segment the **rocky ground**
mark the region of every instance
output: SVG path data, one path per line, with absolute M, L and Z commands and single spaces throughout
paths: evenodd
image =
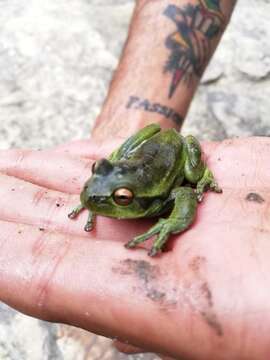
M 0 148 L 19 147 L 45 148 L 71 139 L 86 138 L 103 102 L 111 75 L 117 64 L 134 4 L 134 0 L 0 0 Z M 270 49 L 269 45 L 270 31 L 270 0 L 239 0 L 230 25 L 216 54 L 203 79 L 184 126 L 183 133 L 191 132 L 202 139 L 220 140 L 228 137 L 257 135 L 270 137 Z M 153 355 L 130 357 L 118 354 L 111 348 L 108 340 L 70 327 L 50 324 L 29 318 L 10 309 L 4 305 L 0 305 L 0 359 L 30 360 L 137 359 L 155 359 Z

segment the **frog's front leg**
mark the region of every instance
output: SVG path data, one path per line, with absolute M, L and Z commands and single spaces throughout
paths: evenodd
M 204 192 L 209 188 L 211 190 L 218 193 L 222 192 L 214 178 L 212 173 L 205 164 L 202 159 L 201 147 L 197 139 L 190 135 L 184 139 L 185 145 L 185 151 L 186 155 L 185 166 L 184 171 L 185 177 L 190 183 L 197 184 L 196 191 L 198 203 L 202 201 Z
M 80 204 L 69 213 L 68 216 L 70 219 L 74 219 L 86 208 L 81 204 Z
M 167 219 L 160 219 L 156 225 L 155 225 L 146 233 L 136 237 L 124 246 L 128 248 L 132 248 L 148 239 L 154 235 L 158 234 L 152 248 L 147 255 L 154 256 L 161 251 L 165 244 L 171 234 L 176 234 L 181 232 L 187 229 L 191 225 L 195 218 L 197 206 L 197 200 L 195 192 L 191 188 L 187 187 L 180 187 L 173 190 L 170 195 L 168 201 L 174 201 L 174 206 L 172 211 L 170 215 Z
M 93 228 L 94 224 L 94 213 L 89 210 L 88 210 L 89 212 L 87 221 L 85 226 L 84 229 L 86 232 L 90 232 Z M 85 209 L 87 209 L 81 204 L 75 208 L 72 212 L 68 214 L 68 216 L 70 219 L 74 219 Z

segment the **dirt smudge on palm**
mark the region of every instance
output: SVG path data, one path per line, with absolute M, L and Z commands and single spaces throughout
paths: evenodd
M 248 194 L 245 199 L 247 200 L 245 201 L 254 202 L 260 204 L 264 203 L 265 201 L 263 197 L 259 194 L 254 192 L 252 192 Z
M 212 330 L 213 329 L 217 336 L 221 337 L 222 335 L 223 337 L 223 330 L 221 325 L 217 318 L 217 316 L 212 312 L 207 312 L 201 311 L 200 314 L 204 320 L 209 326 Z
M 118 273 L 125 276 L 134 276 L 139 282 L 138 286 L 133 287 L 133 291 L 139 291 L 143 293 L 147 298 L 160 305 L 161 305 L 164 310 L 166 306 L 170 306 L 177 303 L 176 299 L 169 299 L 166 290 L 164 282 L 164 278 L 159 266 L 151 263 L 145 260 L 124 259 L 118 266 L 112 268 L 113 273 Z
M 194 283 L 197 283 L 197 286 L 189 293 L 191 307 L 193 307 L 194 311 L 199 313 L 204 321 L 215 333 L 219 337 L 223 336 L 223 329 L 219 320 L 215 312 L 214 305 L 214 299 L 212 291 L 210 285 L 206 279 L 205 272 L 205 268 L 207 264 L 207 259 L 201 256 L 197 256 L 192 258 L 189 264 L 189 268 L 194 274 Z M 195 298 L 198 301 L 194 301 Z

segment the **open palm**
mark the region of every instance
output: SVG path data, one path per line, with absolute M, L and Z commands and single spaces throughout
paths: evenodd
M 90 174 L 92 164 L 95 159 L 107 155 L 113 147 L 99 147 L 88 141 L 69 144 L 53 150 L 39 151 L 27 151 L 11 150 L 0 152 L 0 300 L 27 314 L 51 321 L 68 323 L 110 337 L 115 337 L 150 350 L 185 359 L 269 359 L 270 304 L 270 243 L 269 239 L 270 219 L 270 138 L 252 138 L 244 140 L 232 140 L 219 143 L 206 144 L 204 148 L 208 165 L 213 171 L 223 191 L 222 195 L 210 193 L 206 195 L 203 203 L 199 205 L 196 221 L 190 230 L 171 239 L 166 252 L 156 258 L 149 258 L 145 249 L 126 250 L 123 245 L 134 236 L 147 230 L 152 223 L 144 220 L 121 221 L 98 216 L 95 228 L 90 234 L 83 231 L 87 216 L 86 211 L 76 221 L 68 219 L 67 215 L 77 204 L 81 187 Z

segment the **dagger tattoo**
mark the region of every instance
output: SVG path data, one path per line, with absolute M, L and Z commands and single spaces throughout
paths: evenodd
M 175 23 L 177 29 L 166 38 L 165 45 L 170 51 L 170 55 L 164 70 L 172 74 L 172 78 L 169 90 L 169 99 L 173 96 L 178 86 L 183 80 L 188 86 L 194 76 L 200 78 L 210 58 L 211 52 L 211 41 L 219 35 L 223 31 L 225 21 L 220 6 L 220 0 L 199 0 L 199 4 L 196 5 L 188 4 L 181 8 L 175 5 L 170 5 L 165 9 L 164 14 Z

